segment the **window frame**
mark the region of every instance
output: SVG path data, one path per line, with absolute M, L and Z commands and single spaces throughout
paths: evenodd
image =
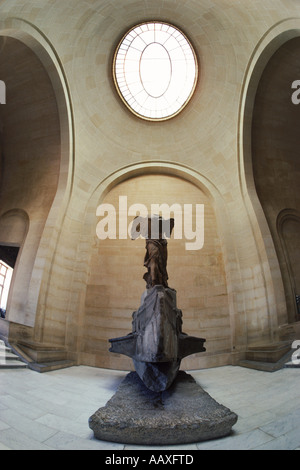
M 165 121 L 173 118 L 179 114 L 189 103 L 193 96 L 198 83 L 199 73 L 199 63 L 195 49 L 190 40 L 182 30 L 182 29 L 175 25 L 164 21 L 156 20 L 152 20 L 136 24 L 129 29 L 122 37 L 117 46 L 113 55 L 112 72 L 114 84 L 118 94 L 124 104 L 133 114 L 139 118 L 147 121 L 158 122 Z M 194 60 L 194 75 L 193 84 L 184 102 L 180 105 L 178 109 L 170 114 L 160 117 L 151 117 L 138 112 L 129 104 L 120 88 L 116 70 L 116 65 L 120 49 L 128 36 L 135 30 L 143 27 L 147 25 L 151 25 L 154 24 L 160 24 L 169 28 L 173 28 L 185 39 Z M 148 43 L 146 47 L 150 46 Z M 140 64 L 139 69 L 140 71 Z

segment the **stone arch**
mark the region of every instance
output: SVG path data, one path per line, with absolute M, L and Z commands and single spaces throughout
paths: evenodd
M 273 26 L 261 39 L 254 50 L 251 57 L 244 77 L 241 94 L 239 115 L 238 142 L 239 172 L 240 184 L 243 200 L 256 242 L 256 249 L 262 266 L 268 306 L 274 327 L 274 332 L 278 327 L 278 325 L 288 323 L 288 314 L 280 265 L 276 248 L 268 222 L 257 193 L 253 171 L 252 160 L 252 122 L 255 99 L 260 80 L 267 65 L 274 54 L 286 43 L 290 40 L 300 36 L 300 18 L 292 18 L 282 21 Z
M 231 355 L 234 349 L 237 338 L 234 323 L 234 318 L 236 311 L 232 282 L 232 267 L 235 263 L 235 254 L 229 225 L 225 223 L 227 216 L 226 206 L 216 187 L 206 178 L 199 173 L 185 166 L 168 162 L 154 162 L 142 163 L 128 166 L 119 170 L 100 183 L 93 193 L 89 202 L 84 223 L 85 233 L 81 240 L 79 251 L 81 256 L 85 257 L 87 261 L 84 285 L 88 286 L 87 290 L 83 296 L 81 328 L 84 332 L 80 342 L 79 351 L 79 361 L 100 366 L 118 368 L 118 360 L 107 354 L 106 340 L 98 345 L 102 349 L 103 357 L 97 351 L 97 341 L 93 338 L 87 339 L 88 335 L 87 330 L 94 333 L 96 329 L 91 327 L 89 318 L 86 324 L 85 313 L 86 308 L 97 312 L 97 305 L 101 306 L 101 293 L 105 296 L 105 286 L 97 287 L 97 273 L 92 281 L 88 281 L 95 264 L 91 262 L 99 255 L 99 246 L 96 235 L 96 213 L 97 205 L 105 201 L 106 196 L 111 194 L 121 185 L 132 184 L 140 179 L 154 178 L 152 179 L 177 179 L 184 189 L 192 185 L 199 195 L 201 200 L 201 193 L 206 202 L 210 206 L 209 217 L 215 217 L 211 222 L 219 242 L 215 241 L 220 248 L 219 258 L 215 257 L 215 263 L 224 266 L 224 285 L 214 299 L 212 294 L 209 302 L 217 302 L 213 309 L 218 310 L 218 301 L 224 301 L 224 305 L 220 309 L 227 318 L 223 330 L 227 336 L 227 344 L 219 338 L 214 337 L 210 343 L 211 350 L 206 358 L 195 358 L 193 363 L 187 365 L 187 367 L 198 367 L 204 363 L 209 366 L 231 363 Z M 135 250 L 139 250 L 138 259 L 142 264 L 144 245 Z M 196 308 L 199 316 L 197 321 L 201 323 L 201 306 L 197 304 Z M 129 367 L 125 357 L 120 367 Z M 128 320 L 130 324 L 130 309 L 135 306 L 128 306 Z M 107 268 L 106 258 L 103 262 L 103 270 Z M 144 286 L 143 280 L 140 286 L 136 288 L 136 292 Z M 199 298 L 204 297 L 200 287 Z M 114 315 L 118 315 L 117 307 Z M 118 258 L 115 252 L 114 259 Z M 206 319 L 202 328 L 206 328 L 205 323 Z M 206 305 L 202 305 L 203 311 Z M 120 322 L 124 325 L 124 319 Z
M 73 183 L 74 149 L 73 114 L 70 95 L 65 74 L 54 47 L 46 36 L 39 31 L 35 26 L 24 20 L 17 18 L 10 18 L 0 22 L 0 32 L 1 46 L 6 40 L 18 41 L 34 55 L 44 68 L 52 88 L 56 100 L 60 141 L 59 156 L 60 163 L 57 175 L 57 182 L 48 212 L 43 222 L 33 223 L 29 212 L 30 226 L 27 238 L 33 236 L 30 247 L 35 246 L 35 250 L 30 283 L 28 287 L 26 304 L 22 304 L 22 309 L 10 320 L 26 327 L 34 327 L 39 303 L 44 303 L 55 255 L 55 250 L 59 240 L 61 228 L 70 200 Z M 9 90 L 7 86 L 7 96 L 9 100 Z M 33 244 L 34 235 L 36 239 Z M 25 249 L 22 254 L 24 258 Z

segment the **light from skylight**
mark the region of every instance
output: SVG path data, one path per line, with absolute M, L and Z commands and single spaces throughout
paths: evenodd
M 173 26 L 164 23 L 152 22 L 139 25 L 130 30 L 124 37 L 117 48 L 114 58 L 114 80 L 120 96 L 127 106 L 139 117 L 149 120 L 163 120 L 173 117 L 188 103 L 195 89 L 198 73 L 196 55 L 189 41 L 183 33 Z

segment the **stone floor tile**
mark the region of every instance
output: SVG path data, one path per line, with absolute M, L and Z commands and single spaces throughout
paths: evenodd
M 111 443 L 97 440 L 93 437 L 93 433 L 90 433 L 88 438 L 84 439 L 74 435 L 63 432 L 59 432 L 43 443 L 46 445 L 54 449 L 59 450 L 97 450 L 95 451 L 104 450 L 110 450 L 119 451 L 124 449 L 124 444 Z
M 132 445 L 126 444 L 124 448 L 124 450 L 128 451 L 133 450 L 147 450 L 164 451 L 168 450 L 172 453 L 177 453 L 178 450 L 189 451 L 194 451 L 198 450 L 196 444 L 175 445 L 161 446 L 148 446 Z
M 238 421 L 237 422 L 234 427 L 234 431 L 240 434 L 240 433 L 255 429 L 258 427 L 265 425 L 265 423 L 271 422 L 274 418 L 274 414 L 272 412 L 268 411 L 259 412 L 259 413 L 255 412 L 250 416 L 243 418 L 239 415 Z
M 0 431 L 5 430 L 3 429 L 8 429 L 10 426 L 8 424 L 1 421 L 0 422 Z
M 6 408 L 13 410 L 23 416 L 27 417 L 31 419 L 35 419 L 43 415 L 44 413 L 43 411 L 38 408 L 34 402 L 31 404 L 25 403 L 23 400 L 17 399 L 14 397 L 7 395 L 8 396 L 1 397 L 1 399 L 2 403 L 6 405 Z
M 52 448 L 40 442 L 35 440 L 32 436 L 29 428 L 27 433 L 21 432 L 16 429 L 10 428 L 1 432 L 0 440 L 1 444 L 12 450 L 51 450 Z
M 66 432 L 74 435 L 80 437 L 85 437 L 89 434 L 88 421 L 87 419 L 86 426 L 82 426 L 82 424 L 78 423 L 74 420 L 60 416 L 49 413 L 39 418 L 35 422 L 43 426 L 48 427 L 54 430 L 58 430 L 62 432 Z
M 12 450 L 12 449 L 8 447 L 3 444 L 2 445 L 0 441 L 0 450 Z
M 294 430 L 299 430 L 299 437 L 300 435 L 300 410 L 298 409 L 293 412 L 275 420 L 270 421 L 269 423 L 259 427 L 261 430 L 275 437 L 279 437 L 288 433 Z
M 256 428 L 255 430 L 239 434 L 235 434 L 234 432 L 229 436 L 222 439 L 218 439 L 213 441 L 209 441 L 197 444 L 197 448 L 200 450 L 250 450 L 259 444 L 264 444 L 269 441 L 273 439 L 273 438 L 262 431 Z
M 300 446 L 300 431 L 299 427 L 296 429 L 294 429 L 281 436 L 270 441 L 257 446 L 252 449 L 254 450 L 294 450 Z
M 12 428 L 21 432 L 27 435 L 38 442 L 42 442 L 46 439 L 55 434 L 56 430 L 46 425 L 39 423 L 34 419 L 30 419 L 22 415 L 14 410 L 0 410 L 0 420 L 8 425 Z M 2 439 L 2 432 L 1 437 Z
M 97 409 L 103 406 L 114 394 L 127 372 L 106 370 L 82 366 L 40 374 L 28 369 L 0 371 L 0 394 L 3 398 L 0 402 L 0 449 L 74 449 L 125 450 L 142 449 L 141 446 L 128 446 L 96 440 L 88 426 L 88 419 Z M 300 411 L 300 378 L 299 369 L 285 369 L 272 373 L 231 366 L 216 368 L 189 372 L 197 381 L 213 398 L 239 415 L 239 419 L 230 436 L 217 440 L 183 446 L 176 446 L 176 450 L 215 449 L 300 449 L 299 435 Z M 174 450 L 174 446 L 162 447 L 145 447 L 145 449 Z

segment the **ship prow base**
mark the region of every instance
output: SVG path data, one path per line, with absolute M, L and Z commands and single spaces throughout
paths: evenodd
M 156 392 L 165 390 L 170 387 L 177 375 L 183 358 L 196 353 L 205 352 L 205 339 L 190 336 L 182 332 L 182 312 L 177 307 L 176 290 L 159 285 L 149 289 L 143 297 L 140 308 L 133 313 L 132 332 L 126 336 L 108 340 L 111 344 L 110 352 L 126 355 L 132 359 L 137 373 L 146 386 L 151 390 Z

